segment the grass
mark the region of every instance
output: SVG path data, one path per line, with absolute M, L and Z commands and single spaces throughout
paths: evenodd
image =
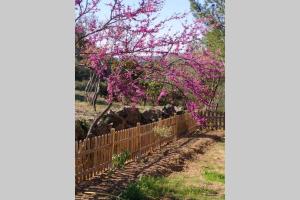
M 188 162 L 186 170 L 179 172 L 173 172 L 169 177 L 143 177 L 139 180 L 131 184 L 126 188 L 121 195 L 122 199 L 133 200 L 138 199 L 142 200 L 153 199 L 176 199 L 181 200 L 187 199 L 192 200 L 224 200 L 225 196 L 224 191 L 225 191 L 224 158 L 224 142 L 219 142 L 212 147 L 208 152 L 203 155 L 199 155 L 197 159 Z
M 180 179 L 171 179 L 167 177 L 151 177 L 147 176 L 142 178 L 135 183 L 130 184 L 126 190 L 121 194 L 121 198 L 131 200 L 154 199 L 159 199 L 162 197 L 168 197 L 174 199 L 193 199 L 197 200 L 206 199 L 211 196 L 215 196 L 217 193 L 213 190 L 204 188 L 194 187 L 189 187 L 183 184 Z
M 76 119 L 82 119 L 89 120 L 93 120 L 94 118 L 98 113 L 104 111 L 107 106 L 107 104 L 104 99 L 99 97 L 96 103 L 96 112 L 94 109 L 92 105 L 86 101 L 85 100 L 85 92 L 83 91 L 76 90 L 75 93 L 75 115 Z M 121 104 L 115 103 L 114 103 L 112 107 L 113 110 L 116 110 L 121 108 L 122 107 Z
M 90 120 L 94 119 L 94 118 L 97 114 L 98 113 L 104 110 L 107 106 L 107 105 L 106 101 L 102 98 L 98 97 L 96 104 L 96 111 L 95 112 L 93 106 L 86 101 L 85 100 L 85 92 L 83 91 L 75 90 L 75 115 L 76 119 L 81 119 Z M 137 105 L 137 106 L 141 112 L 142 112 L 148 109 L 154 108 L 162 108 L 159 106 L 155 106 L 147 105 L 145 106 L 141 105 Z M 114 111 L 116 111 L 122 108 L 123 107 L 122 103 L 116 102 L 114 102 L 112 108 L 110 108 Z
M 204 177 L 207 181 L 212 182 L 216 182 L 225 183 L 225 175 L 220 173 L 208 170 L 205 170 L 203 174 Z

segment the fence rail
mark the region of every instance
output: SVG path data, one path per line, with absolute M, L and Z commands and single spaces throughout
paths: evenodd
M 76 141 L 75 146 L 75 178 L 77 183 L 87 180 L 100 173 L 112 167 L 112 156 L 123 152 L 128 149 L 130 153 L 130 159 L 135 159 L 139 156 L 145 154 L 161 144 L 172 140 L 185 133 L 195 131 L 197 128 L 213 130 L 218 129 L 225 129 L 225 117 L 224 113 L 216 112 L 210 112 L 206 111 L 201 113 L 207 120 L 206 124 L 200 127 L 196 123 L 189 112 L 181 115 L 176 115 L 172 117 L 142 126 L 138 123 L 136 127 L 131 128 L 118 131 L 112 129 L 110 133 L 95 137 L 90 138 L 80 141 Z M 172 132 L 171 136 L 167 138 L 159 138 L 155 135 L 153 130 L 155 126 L 164 127 L 170 127 Z

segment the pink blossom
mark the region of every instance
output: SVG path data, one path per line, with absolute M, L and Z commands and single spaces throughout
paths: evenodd
M 160 101 L 163 97 L 167 96 L 167 91 L 163 89 L 160 93 L 160 95 L 159 95 L 157 100 Z
M 208 84 L 213 80 L 224 77 L 224 63 L 217 60 L 212 52 L 207 49 L 202 49 L 202 51 L 195 52 L 194 47 L 195 40 L 200 40 L 202 35 L 206 34 L 207 29 L 204 24 L 207 19 L 195 20 L 192 24 L 183 23 L 183 30 L 174 36 L 168 33 L 162 34 L 161 31 L 169 22 L 180 19 L 186 19 L 186 13 L 174 15 L 161 21 L 157 21 L 156 17 L 162 6 L 164 1 L 160 0 L 140 0 L 137 7 L 128 7 L 125 0 L 114 0 L 105 5 L 111 10 L 111 14 L 107 20 L 100 21 L 99 0 L 87 1 L 87 5 L 83 5 L 85 1 L 75 0 L 75 7 L 78 8 L 76 14 L 76 33 L 82 33 L 86 42 L 83 50 L 83 54 L 88 62 L 89 66 L 101 80 L 107 82 L 107 102 L 120 101 L 127 101 L 127 103 L 136 104 L 140 101 L 148 97 L 144 83 L 150 80 L 163 84 L 164 88 L 156 98 L 159 101 L 169 93 L 169 90 L 175 90 L 181 94 L 187 103 L 187 109 L 191 112 L 194 119 L 199 123 L 204 123 L 204 118 L 198 114 L 199 107 L 205 106 L 211 106 L 210 99 L 214 98 L 214 89 Z

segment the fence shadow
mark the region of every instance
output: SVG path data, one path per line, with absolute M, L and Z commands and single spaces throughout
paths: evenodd
M 157 148 L 153 151 L 143 156 L 137 161 L 132 161 L 126 165 L 123 170 L 118 170 L 113 174 L 110 175 L 106 172 L 96 177 L 89 181 L 84 181 L 83 183 L 76 185 L 76 193 L 83 193 L 86 191 L 95 193 L 92 199 L 97 199 L 105 197 L 105 194 L 117 194 L 128 186 L 129 183 L 138 179 L 142 175 L 160 176 L 164 176 L 168 175 L 174 171 L 179 171 L 183 170 L 184 166 L 184 161 L 192 158 L 192 153 L 188 153 L 182 154 L 181 150 L 184 147 L 189 146 L 188 149 L 191 152 L 196 152 L 202 154 L 205 152 L 205 149 L 209 143 L 203 143 L 203 146 L 196 149 L 189 145 L 201 138 L 206 138 L 211 140 L 208 141 L 215 142 L 220 142 L 224 141 L 224 137 L 222 135 L 210 134 L 207 132 L 201 132 L 197 131 L 192 134 L 188 134 L 180 138 L 176 141 L 167 143 L 162 146 L 161 149 Z M 179 158 L 178 162 L 175 160 Z M 146 158 L 146 162 L 144 161 Z

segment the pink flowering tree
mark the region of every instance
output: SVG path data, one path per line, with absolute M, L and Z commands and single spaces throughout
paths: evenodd
M 184 99 L 186 107 L 192 114 L 199 124 L 203 122 L 203 117 L 198 115 L 198 110 L 204 107 L 212 107 L 211 100 L 214 96 L 214 92 L 209 83 L 213 80 L 223 76 L 224 64 L 216 59 L 207 49 L 199 50 L 195 44 L 205 32 L 205 19 L 197 19 L 191 24 L 183 24 L 183 31 L 172 35 L 167 32 L 161 34 L 161 30 L 165 29 L 170 21 L 184 19 L 186 14 L 177 14 L 161 21 L 157 21 L 157 15 L 161 9 L 163 4 L 163 0 L 140 0 L 137 6 L 133 7 L 125 4 L 124 0 L 113 0 L 109 3 L 104 5 L 100 0 L 75 0 L 76 15 L 75 20 L 76 25 L 75 29 L 76 39 L 75 43 L 76 53 L 76 57 L 82 58 L 82 61 L 92 70 L 91 78 L 86 89 L 89 95 L 92 91 L 92 96 L 87 95 L 87 99 L 95 105 L 96 100 L 98 96 L 100 82 L 106 82 L 108 94 L 107 97 L 108 106 L 103 112 L 98 114 L 91 125 L 88 135 L 111 107 L 114 101 L 121 101 L 125 103 L 134 105 L 147 98 L 145 82 L 153 81 L 163 85 L 159 96 L 158 101 L 165 97 L 171 91 L 178 91 Z M 101 10 L 102 6 L 108 6 L 110 11 L 109 16 L 105 19 L 101 19 Z

